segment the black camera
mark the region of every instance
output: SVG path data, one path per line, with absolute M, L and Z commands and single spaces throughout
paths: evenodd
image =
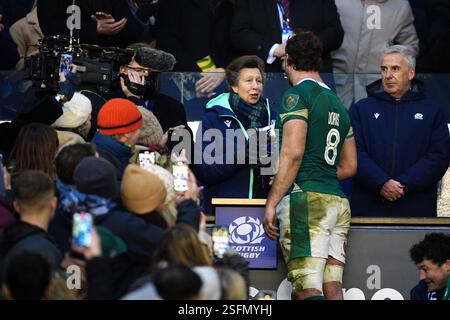
M 107 96 L 112 88 L 118 83 L 120 66 L 128 63 L 131 59 L 134 53 L 134 49 L 125 49 L 114 47 L 103 47 L 95 45 L 73 43 L 75 42 L 68 36 L 47 36 L 40 40 L 38 48 L 40 52 L 25 59 L 25 78 L 40 82 L 40 86 L 47 89 L 57 91 L 60 71 L 67 68 L 62 65 L 70 59 L 70 63 L 76 65 L 77 75 L 82 83 L 95 85 L 100 95 Z

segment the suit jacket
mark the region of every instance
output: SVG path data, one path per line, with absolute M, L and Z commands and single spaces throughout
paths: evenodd
M 237 56 L 235 50 L 232 46 L 229 31 L 232 16 L 233 6 L 230 0 L 219 0 L 213 13 L 209 6 L 209 0 L 160 0 L 160 5 L 156 29 L 156 47 L 161 50 L 168 52 L 174 55 L 177 61 L 174 68 L 174 71 L 200 72 L 201 70 L 195 62 L 209 55 L 217 67 L 226 67 L 233 57 Z
M 281 43 L 281 28 L 277 4 L 278 0 L 240 0 L 236 2 L 231 25 L 231 31 L 233 44 L 240 49 L 242 54 L 254 54 L 266 61 L 271 47 L 276 43 Z M 301 29 L 304 31 L 312 31 L 321 39 L 324 49 L 323 57 L 324 61 L 323 72 L 332 72 L 330 53 L 331 51 L 339 48 L 342 42 L 344 33 L 342 28 L 337 10 L 333 0 L 291 0 L 290 13 L 291 11 L 290 24 L 294 31 Z M 275 62 L 270 65 L 266 64 L 266 71 L 271 72 L 282 72 L 281 63 L 278 58 Z
M 76 4 L 80 7 L 81 15 L 81 28 L 79 31 L 80 43 L 98 44 L 104 46 L 112 46 L 125 47 L 133 43 L 141 41 L 145 35 L 145 27 L 131 12 L 126 0 L 79 0 Z M 68 7 L 72 4 L 72 0 L 39 0 L 37 7 L 37 12 L 40 25 L 44 36 L 57 35 L 69 35 L 69 30 L 66 24 L 70 15 L 66 13 Z M 116 21 L 126 18 L 127 20 L 125 27 L 118 34 L 110 36 L 102 35 L 97 35 L 96 30 L 97 26 L 95 22 L 91 19 L 91 15 L 99 11 L 111 14 Z

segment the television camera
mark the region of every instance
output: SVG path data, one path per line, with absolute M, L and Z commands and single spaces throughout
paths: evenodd
M 86 84 L 95 85 L 99 94 L 104 97 L 108 96 L 112 88 L 118 85 L 120 76 L 119 70 L 121 66 L 128 64 L 134 53 L 134 49 L 124 49 L 116 47 L 102 47 L 97 45 L 85 44 L 78 44 L 73 39 L 68 36 L 57 35 L 55 36 L 47 36 L 40 40 L 38 47 L 39 52 L 25 59 L 25 78 L 37 81 L 42 88 L 56 91 L 62 66 L 63 60 L 67 61 L 66 57 L 70 57 L 69 61 L 76 66 L 76 76 L 80 77 L 81 84 Z

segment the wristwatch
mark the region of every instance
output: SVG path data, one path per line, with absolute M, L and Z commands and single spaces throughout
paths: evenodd
M 68 101 L 68 99 L 66 98 L 67 97 L 61 94 L 57 94 L 55 97 L 55 99 L 57 102 L 62 104 Z

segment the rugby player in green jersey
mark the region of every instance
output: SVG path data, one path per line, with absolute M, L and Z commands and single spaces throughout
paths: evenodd
M 321 67 L 322 46 L 319 38 L 311 32 L 301 32 L 288 39 L 284 60 L 285 72 L 292 87 L 287 90 L 283 96 L 276 125 L 279 130 L 281 149 L 279 159 L 279 167 L 266 203 L 264 223 L 265 232 L 274 240 L 278 236 L 288 270 L 288 279 L 292 284 L 292 299 L 342 299 L 342 280 L 345 261 L 345 246 L 351 218 L 349 203 L 339 185 L 339 181 L 355 175 L 357 165 L 355 144 L 349 117 L 346 110 L 334 92 L 325 85 L 318 72 Z M 278 216 L 279 230 L 275 224 Z

